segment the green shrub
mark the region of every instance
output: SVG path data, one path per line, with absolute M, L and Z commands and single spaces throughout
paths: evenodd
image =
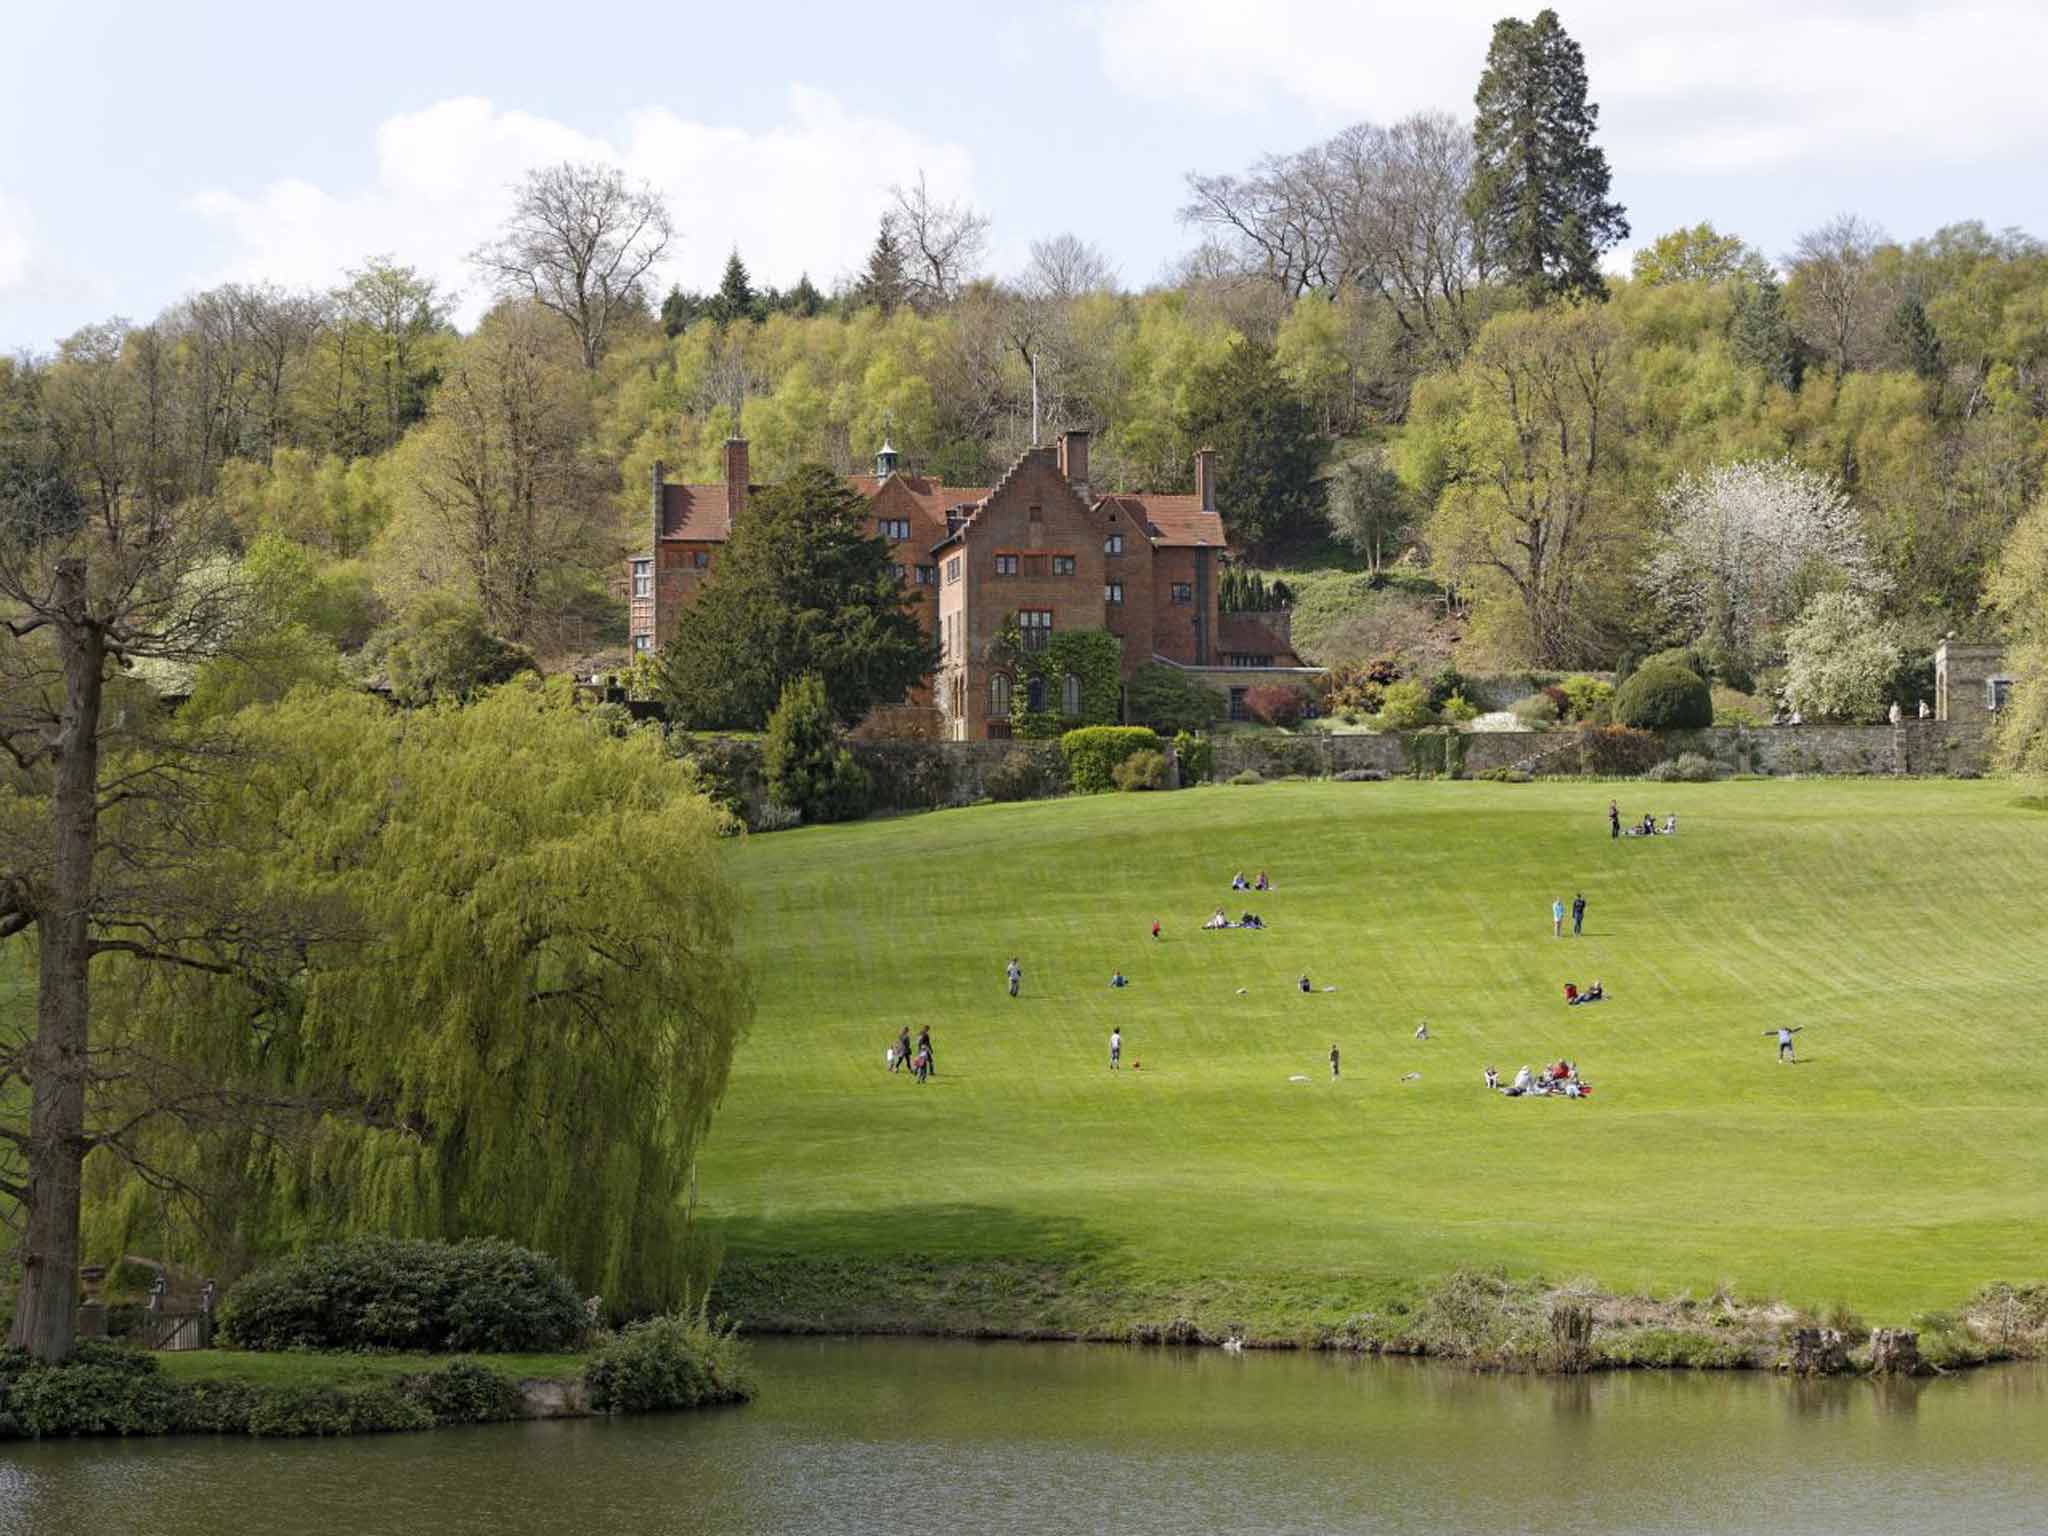
M 437 700 L 467 701 L 486 688 L 502 684 L 521 673 L 537 670 L 532 653 L 489 632 L 481 609 L 437 593 L 421 600 L 389 636 L 382 652 L 394 697 L 405 703 L 424 703 Z
M 1246 711 L 1258 722 L 1277 727 L 1290 727 L 1301 719 L 1308 701 L 1301 689 L 1281 684 L 1264 684 L 1247 689 L 1244 701 Z
M 1608 719 L 1615 693 L 1615 686 L 1582 673 L 1565 678 L 1559 687 L 1566 701 L 1566 708 L 1562 716 L 1572 721 L 1603 723 Z
M 1580 729 L 1581 768 L 1584 773 L 1597 776 L 1638 776 L 1645 773 L 1663 758 L 1663 742 L 1656 734 L 1622 725 L 1584 726 Z
M 1002 803 L 1044 798 L 1057 794 L 1064 788 L 1063 760 L 1043 751 L 1019 747 L 1012 749 L 999 764 L 984 775 L 983 790 L 992 799 Z
M 1228 781 L 1231 785 L 1246 786 L 1260 785 L 1265 782 L 1263 776 L 1254 769 L 1245 769 L 1231 777 Z
M 1405 680 L 1388 685 L 1384 691 L 1382 707 L 1376 722 L 1382 730 L 1413 730 L 1434 723 L 1436 717 L 1425 686 L 1413 680 Z
M 1181 767 L 1181 781 L 1184 787 L 1210 779 L 1214 771 L 1214 743 L 1206 737 L 1196 737 L 1183 730 L 1174 737 L 1173 747 Z
M 1685 752 L 1675 759 L 1656 763 L 1644 776 L 1654 782 L 1680 782 L 1697 783 L 1714 782 L 1723 776 L 1724 769 L 1712 759 L 1697 753 Z
M 1753 1363 L 1752 1351 L 1742 1340 L 1697 1330 L 1657 1327 L 1606 1333 L 1601 1336 L 1596 1347 L 1596 1355 L 1604 1364 L 1619 1367 L 1710 1369 L 1738 1369 Z
M 1144 727 L 1092 726 L 1069 731 L 1060 739 L 1071 785 L 1077 793 L 1100 793 L 1113 788 L 1115 766 L 1137 751 L 1161 751 L 1162 743 L 1156 732 Z
M 799 812 L 807 822 L 820 823 L 856 819 L 869 813 L 872 797 L 872 781 L 837 737 L 822 678 L 810 673 L 786 685 L 768 723 L 764 748 L 764 768 L 768 793 L 774 802 Z
M 1385 782 L 1389 776 L 1385 771 L 1373 768 L 1360 768 L 1341 771 L 1332 776 L 1335 782 Z
M 1118 789 L 1127 792 L 1164 790 L 1169 787 L 1168 761 L 1163 752 L 1141 751 L 1132 754 L 1117 765 L 1113 772 L 1113 777 Z
M 446 1424 L 501 1422 L 521 1417 L 524 1399 L 516 1383 L 497 1372 L 470 1361 L 457 1361 L 437 1370 L 404 1379 L 404 1390 L 425 1408 L 434 1422 Z
M 432 1352 L 541 1352 L 571 1347 L 586 1325 L 582 1304 L 556 1260 L 501 1240 L 472 1240 L 461 1243 L 365 1238 L 313 1251 L 258 1270 L 237 1284 L 223 1303 L 221 1321 L 225 1337 L 247 1349 L 381 1349 Z
M 1431 710 L 1441 710 L 1450 698 L 1463 695 L 1465 684 L 1464 676 L 1453 666 L 1446 664 L 1428 681 L 1427 700 Z
M 1508 766 L 1501 766 L 1480 771 L 1472 776 L 1477 780 L 1504 783 L 1528 783 L 1533 781 L 1533 775 L 1521 769 Z
M 710 1403 L 740 1401 L 752 1396 L 738 1339 L 698 1315 L 674 1314 L 633 1323 L 601 1342 L 584 1368 L 592 1407 L 603 1412 L 635 1412 L 692 1407 Z
M 1456 723 L 1469 723 L 1478 717 L 1480 710 L 1460 693 L 1452 693 L 1441 706 L 1441 713 L 1446 720 Z
M 1710 688 L 1695 672 L 1653 661 L 1638 669 L 1613 697 L 1612 717 L 1618 725 L 1648 730 L 1704 729 L 1713 723 L 1713 703 Z
M 1510 712 L 1521 722 L 1535 729 L 1545 729 L 1558 723 L 1559 715 L 1557 705 L 1547 692 L 1537 692 L 1515 701 L 1510 707 Z
M 1218 691 L 1178 667 L 1152 661 L 1137 669 L 1125 691 L 1125 713 L 1130 722 L 1163 731 L 1200 731 L 1219 719 L 1224 711 L 1224 698 Z
M 146 1354 L 110 1345 L 87 1342 L 68 1360 L 56 1366 L 36 1365 L 24 1351 L 9 1351 L 0 1369 L 5 1398 L 0 1398 L 0 1435 L 34 1438 L 47 1436 L 161 1434 L 176 1426 L 179 1407 L 177 1391 Z

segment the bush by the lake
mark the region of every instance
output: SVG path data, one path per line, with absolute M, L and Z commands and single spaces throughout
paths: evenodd
M 524 1403 L 516 1382 L 471 1362 L 454 1362 L 438 1370 L 346 1388 L 219 1381 L 179 1382 L 165 1376 L 154 1357 L 139 1350 L 89 1341 L 61 1365 L 41 1365 L 19 1350 L 0 1353 L 0 1438 L 156 1435 L 170 1433 L 223 1433 L 278 1437 L 332 1436 L 427 1429 L 436 1425 L 496 1422 L 520 1417 Z
M 752 1396 L 741 1343 L 731 1331 L 714 1326 L 700 1314 L 678 1313 L 632 1323 L 598 1344 L 584 1371 L 592 1408 L 612 1412 L 643 1412 L 742 1401 Z
M 261 1269 L 236 1284 L 222 1305 L 221 1322 L 226 1337 L 240 1347 L 255 1350 L 309 1349 L 444 1352 L 543 1352 L 571 1347 L 585 1328 L 585 1310 L 556 1260 L 498 1239 L 455 1242 L 365 1238 L 313 1250 Z

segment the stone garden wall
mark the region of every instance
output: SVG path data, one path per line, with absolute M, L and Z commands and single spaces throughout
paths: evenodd
M 1395 777 L 1421 772 L 1469 777 L 1503 767 L 1554 775 L 1584 772 L 1579 733 L 1573 729 L 1538 732 L 1404 733 L 1350 735 L 1230 733 L 1215 738 L 1215 779 L 1226 780 L 1248 769 L 1268 778 L 1295 776 L 1325 778 L 1363 769 Z M 1669 759 L 1688 751 L 1710 757 L 1730 772 L 1775 775 L 1942 776 L 1983 772 L 1987 745 L 1982 730 L 1952 722 L 1908 720 L 1898 725 L 1722 728 L 1664 734 L 1661 751 Z M 1065 792 L 1064 765 L 1057 741 L 857 741 L 850 746 L 874 783 L 877 813 L 960 807 L 986 799 L 1040 798 Z M 689 750 L 732 799 L 745 806 L 749 823 L 760 822 L 766 806 L 759 740 L 700 736 Z

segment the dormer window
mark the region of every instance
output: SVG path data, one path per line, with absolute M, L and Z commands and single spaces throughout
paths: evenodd
M 878 521 L 880 535 L 883 539 L 895 542 L 908 541 L 911 535 L 909 519 L 889 519 L 885 518 Z
M 1114 556 L 1121 555 L 1124 549 L 1123 537 L 1119 532 L 1108 536 L 1104 542 L 1104 554 Z

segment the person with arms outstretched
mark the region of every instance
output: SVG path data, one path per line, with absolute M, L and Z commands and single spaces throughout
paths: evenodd
M 1779 1027 L 1762 1032 L 1767 1037 L 1775 1033 L 1778 1041 L 1778 1058 L 1780 1062 L 1795 1062 L 1793 1035 L 1802 1030 L 1803 1026 Z

